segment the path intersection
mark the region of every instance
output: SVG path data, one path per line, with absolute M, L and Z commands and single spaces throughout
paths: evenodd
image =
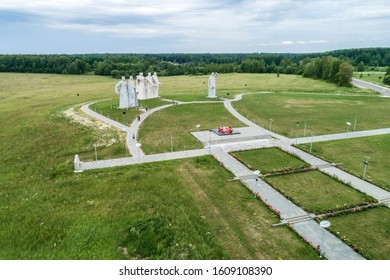
M 182 104 L 205 103 L 209 101 L 199 102 L 173 102 L 147 111 L 140 115 L 141 119 L 135 121 L 128 127 L 103 116 L 89 109 L 90 104 L 80 107 L 84 112 L 127 133 L 127 145 L 133 157 L 129 157 L 109 160 L 101 160 L 90 162 L 81 162 L 74 170 L 79 172 L 87 170 L 162 161 L 211 155 L 219 161 L 223 166 L 234 174 L 236 180 L 240 180 L 245 186 L 279 214 L 282 224 L 287 224 L 315 248 L 321 244 L 325 257 L 331 260 L 360 260 L 364 258 L 330 232 L 325 230 L 314 220 L 315 215 L 307 212 L 289 200 L 256 175 L 247 167 L 229 154 L 230 152 L 263 148 L 277 147 L 288 153 L 293 154 L 313 166 L 317 166 L 321 172 L 334 176 L 358 190 L 371 196 L 388 207 L 390 207 L 390 192 L 384 190 L 344 171 L 329 163 L 297 148 L 292 144 L 298 144 L 377 135 L 390 134 L 390 128 L 310 137 L 292 139 L 282 136 L 258 126 L 240 114 L 233 108 L 232 103 L 241 99 L 244 94 L 238 94 L 235 99 L 210 102 L 222 102 L 227 110 L 235 117 L 248 126 L 236 129 L 240 134 L 225 136 L 220 136 L 208 130 L 204 131 L 192 132 L 193 136 L 197 138 L 205 147 L 202 149 L 147 155 L 142 152 L 142 148 L 137 145 L 138 130 L 143 121 L 152 114 L 171 106 L 178 106 Z M 326 243 L 322 245 L 322 238 L 326 238 Z

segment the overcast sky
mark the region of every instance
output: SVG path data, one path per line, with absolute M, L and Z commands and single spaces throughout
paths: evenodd
M 319 52 L 338 49 L 368 47 L 390 47 L 390 0 L 228 0 L 144 0 L 140 1 L 128 0 L 0 0 L 0 54 L 91 53 L 217 53 L 238 52 L 242 53 L 263 52 Z

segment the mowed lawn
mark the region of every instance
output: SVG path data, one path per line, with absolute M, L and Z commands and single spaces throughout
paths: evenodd
M 381 208 L 372 209 L 365 211 L 348 215 L 340 216 L 326 219 L 331 222 L 331 229 L 334 234 L 355 248 L 364 256 L 369 259 L 380 260 L 390 260 L 390 243 L 388 242 L 390 238 L 390 210 L 386 207 L 379 207 Z
M 279 149 L 275 148 L 265 148 L 263 149 L 252 150 L 236 152 L 232 153 L 232 155 L 242 162 L 248 167 L 253 170 L 260 170 L 263 175 L 272 172 L 285 169 L 297 168 L 309 165 L 303 161 L 284 152 Z
M 272 130 L 277 133 L 291 138 L 315 135 L 319 135 L 339 133 L 345 133 L 347 129 L 347 121 L 352 124 L 348 131 L 353 131 L 356 117 L 356 130 L 358 131 L 390 127 L 390 99 L 373 96 L 358 96 L 321 94 L 277 93 L 268 94 L 250 95 L 244 97 L 241 101 L 232 104 L 240 113 L 269 130 L 272 118 Z
M 101 131 L 72 121 L 63 116 L 63 111 L 78 104 L 112 98 L 115 80 L 107 77 L 24 74 L 2 74 L 0 76 L 0 121 L 1 125 L 0 192 L 0 259 L 280 259 L 318 259 L 316 251 L 288 228 L 271 228 L 272 223 L 278 222 L 277 217 L 238 182 L 225 182 L 231 175 L 210 157 L 91 171 L 76 174 L 72 171 L 74 154 L 82 154 L 81 158 L 93 156 L 93 144 L 102 137 Z M 117 153 L 111 147 L 101 147 L 109 158 Z
M 275 92 L 294 92 L 317 93 L 342 94 L 374 94 L 371 92 L 363 89 L 353 88 L 343 88 L 323 81 L 305 78 L 298 75 L 287 75 L 267 74 L 259 74 L 233 73 L 231 74 L 220 74 L 216 79 L 216 93 L 218 97 L 229 98 L 233 98 L 236 94 L 241 93 L 270 91 Z M 208 75 L 200 76 L 186 76 L 164 77 L 159 78 L 162 84 L 159 91 L 161 96 L 182 101 L 201 100 L 210 100 L 207 98 L 208 92 Z
M 212 103 L 210 104 L 194 104 L 176 105 L 157 112 L 151 115 L 141 124 L 138 138 L 144 152 L 148 154 L 168 152 L 172 151 L 178 151 L 203 148 L 203 145 L 190 133 L 197 131 L 196 125 L 200 124 L 200 130 L 206 130 L 218 128 L 221 124 L 226 125 L 230 125 L 233 127 L 244 127 L 245 125 L 229 113 L 222 103 Z
M 390 180 L 389 176 L 390 172 L 390 135 L 384 135 L 380 136 L 368 137 L 361 138 L 341 140 L 325 142 L 313 143 L 312 148 L 312 152 L 317 155 L 322 157 L 331 162 L 344 163 L 339 167 L 353 173 L 355 176 L 362 177 L 364 170 L 364 163 L 367 158 L 368 160 L 368 165 L 366 171 L 366 178 L 375 184 L 389 191 L 390 191 Z M 311 145 L 308 144 L 300 146 L 305 150 L 309 151 Z
M 318 171 L 307 172 L 271 177 L 269 177 L 265 180 L 272 186 L 305 210 L 317 214 L 323 214 L 334 210 L 336 211 L 345 208 L 351 208 L 362 203 L 376 201 L 371 197 L 363 194 L 333 178 Z

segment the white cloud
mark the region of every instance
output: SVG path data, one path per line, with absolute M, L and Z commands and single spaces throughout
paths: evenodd
M 259 47 L 299 48 L 320 46 L 343 41 L 366 40 L 367 44 L 375 38 L 381 38 L 389 43 L 390 9 L 386 0 L 318 0 L 163 0 L 145 0 L 141 1 L 127 0 L 0 0 L 0 14 L 27 15 L 29 20 L 33 22 L 27 29 L 37 26 L 43 30 L 48 28 L 73 32 L 82 32 L 83 36 L 97 34 L 107 40 L 107 36 L 128 38 L 133 36 L 140 39 L 147 38 L 156 38 L 162 41 L 169 36 L 170 44 L 185 50 L 193 48 L 207 51 L 207 47 L 223 51 L 238 50 L 244 46 L 252 46 L 241 51 L 257 51 Z M 22 16 L 13 20 L 24 21 Z

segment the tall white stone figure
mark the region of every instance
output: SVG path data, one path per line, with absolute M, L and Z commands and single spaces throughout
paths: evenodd
M 208 97 L 211 98 L 215 98 L 216 96 L 216 78 L 218 74 L 213 72 L 212 72 L 208 79 Z
M 120 97 L 119 108 L 123 109 L 124 108 L 128 108 L 129 103 L 128 96 L 128 89 L 126 81 L 124 76 L 122 76 L 122 80 L 117 83 L 115 87 L 115 93 L 120 95 Z
M 153 77 L 152 77 L 150 72 L 149 72 L 146 78 L 145 90 L 146 94 L 145 94 L 147 99 L 154 98 L 154 84 Z
M 155 71 L 152 77 L 154 82 L 153 95 L 155 98 L 159 96 L 159 89 L 160 83 L 158 79 L 157 74 Z
M 145 76 L 144 78 L 142 71 L 136 78 L 136 89 L 139 101 L 140 100 L 148 99 L 147 98 L 145 90 Z
M 138 105 L 138 100 L 135 88 L 134 87 L 134 80 L 132 76 L 130 76 L 130 77 L 127 84 L 128 92 L 128 99 L 129 101 L 128 106 L 131 107 L 137 107 Z

